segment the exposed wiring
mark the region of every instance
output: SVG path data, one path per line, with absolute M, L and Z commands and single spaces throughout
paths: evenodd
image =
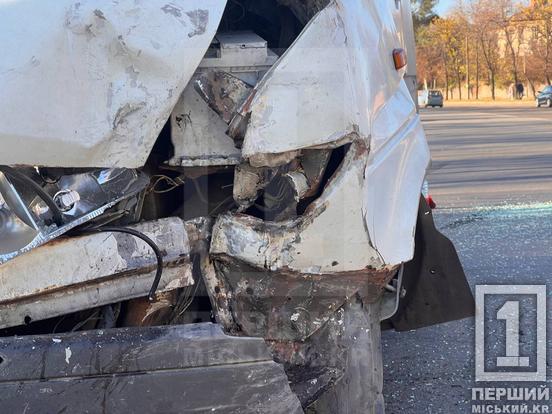
M 54 200 L 42 187 L 29 177 L 10 167 L 6 166 L 0 166 L 0 172 L 2 172 L 8 177 L 22 184 L 30 186 L 38 196 L 39 198 L 43 200 L 50 210 L 52 214 L 54 221 L 58 226 L 62 226 L 64 223 L 63 214 L 62 212 Z
M 174 179 L 165 175 L 154 175 L 152 177 L 153 183 L 149 186 L 148 192 L 152 192 L 155 194 L 162 194 L 167 193 L 185 184 L 184 180 L 181 176 L 174 178 Z M 162 189 L 158 188 L 161 182 L 165 182 L 168 188 Z
M 179 300 L 175 307 L 174 307 L 171 319 L 171 323 L 177 323 L 178 319 L 186 312 L 192 303 L 203 281 L 201 274 L 200 266 L 200 262 L 201 258 L 195 254 L 192 258 L 192 274 L 194 277 L 194 286 L 187 286 L 184 288 Z
M 148 295 L 148 300 L 152 303 L 155 299 L 155 294 L 160 282 L 163 270 L 163 256 L 161 251 L 154 241 L 146 235 L 134 229 L 116 226 L 102 226 L 104 227 L 91 228 L 82 230 L 81 233 L 90 233 L 111 232 L 115 232 L 128 234 L 140 239 L 150 246 L 155 254 L 157 261 L 157 267 L 154 279 Z
M 179 310 L 177 317 L 181 317 L 186 311 L 193 302 L 193 301 L 202 282 L 201 278 L 200 280 L 199 280 L 195 282 L 195 286 L 193 290 L 186 301 L 185 300 L 183 304 Z

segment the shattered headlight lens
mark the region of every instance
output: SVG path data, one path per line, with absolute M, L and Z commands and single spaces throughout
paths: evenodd
M 146 188 L 149 182 L 148 177 L 136 170 L 126 169 L 106 169 L 78 174 L 61 175 L 54 183 L 44 182 L 42 187 L 31 179 L 28 174 L 21 179 L 25 173 L 13 169 L 3 168 L 0 172 L 0 264 L 60 236 L 70 230 L 97 217 L 118 203 L 137 194 Z

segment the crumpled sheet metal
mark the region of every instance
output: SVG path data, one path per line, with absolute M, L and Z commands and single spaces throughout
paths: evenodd
M 144 242 L 130 235 L 110 232 L 56 240 L 18 257 L 0 266 L 0 328 L 24 324 L 26 316 L 32 320 L 40 320 L 85 309 L 148 295 L 155 274 L 156 258 L 150 247 Z M 178 217 L 137 224 L 134 228 L 152 238 L 164 253 L 164 270 L 158 292 L 170 291 L 194 284 L 190 256 L 191 248 L 187 233 L 187 226 L 195 227 L 194 223 L 185 223 Z
M 418 117 L 414 117 L 396 133 L 390 142 L 385 143 L 381 149 L 370 153 L 365 175 L 363 208 L 368 229 L 375 248 L 388 264 L 397 264 L 410 261 L 414 253 L 414 238 L 420 193 L 429 160 L 429 152 L 424 132 Z M 410 100 L 406 86 L 403 98 Z
M 220 321 L 229 331 L 276 340 L 304 340 L 318 330 L 349 298 L 358 293 L 366 303 L 373 303 L 380 297 L 382 290 L 396 272 L 396 267 L 386 265 L 371 245 L 360 207 L 362 196 L 363 175 L 366 163 L 366 149 L 363 142 L 357 140 L 352 144 L 340 169 L 327 185 L 323 194 L 311 204 L 303 216 L 283 222 L 267 222 L 247 215 L 231 213 L 220 216 L 215 223 L 211 240 L 210 255 L 216 271 L 207 271 L 206 284 Z
M 356 122 L 350 115 L 354 110 L 353 84 L 347 69 L 348 61 L 347 41 L 345 32 L 339 29 L 342 24 L 336 7 L 332 5 L 323 11 L 309 23 L 294 45 L 286 52 L 256 88 L 256 93 L 247 108 L 251 115 L 242 150 L 243 156 L 255 165 L 255 157 L 262 154 L 277 154 L 328 143 L 354 131 Z
M 377 302 L 385 286 L 397 270 L 393 268 L 373 269 L 364 269 L 357 271 L 321 274 L 305 274 L 284 269 L 274 272 L 267 269 L 260 269 L 226 257 L 218 257 L 215 261 L 218 282 L 214 297 L 219 322 L 231 333 L 249 336 L 261 336 L 268 340 L 280 340 L 303 341 L 319 330 L 346 301 L 358 293 L 366 304 Z
M 397 2 L 382 2 L 359 0 L 334 0 L 311 20 L 297 40 L 257 86 L 254 97 L 242 107 L 241 116 L 250 118 L 243 144 L 243 157 L 256 167 L 285 163 L 305 148 L 336 146 L 336 142 L 348 141 L 353 136 L 365 141 L 369 153 L 363 186 L 364 198 L 359 204 L 373 245 L 387 264 L 396 265 L 411 259 L 413 254 L 414 233 L 419 194 L 429 161 L 429 151 L 416 109 L 404 80 L 405 69 L 396 71 L 391 51 L 404 46 L 401 31 L 394 16 Z M 408 7 L 401 1 L 400 7 Z
M 0 48 L 3 54 L 0 64 L 0 98 L 3 104 L 0 108 L 0 165 L 35 165 L 55 167 L 118 167 L 137 168 L 144 164 L 156 139 L 181 93 L 195 71 L 215 34 L 226 4 L 226 0 L 122 0 L 115 2 L 104 0 L 47 0 L 41 1 L 16 0 L 0 3 Z
M 380 269 L 385 265 L 378 253 L 373 248 L 365 227 L 361 209 L 363 177 L 366 161 L 366 149 L 362 141 L 356 141 L 349 150 L 339 171 L 328 184 L 323 194 L 311 204 L 303 216 L 283 222 L 268 222 L 246 215 L 229 213 L 221 215 L 217 220 L 213 231 L 210 252 L 213 257 L 226 256 L 242 261 L 258 268 L 274 271 L 285 269 L 306 274 L 332 274 L 340 272 L 356 271 L 367 268 Z

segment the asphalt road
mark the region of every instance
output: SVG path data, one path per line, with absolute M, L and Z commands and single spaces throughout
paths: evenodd
M 552 110 L 527 108 L 447 108 L 422 112 L 434 161 L 430 175 L 432 193 L 440 207 L 434 212 L 438 227 L 455 243 L 471 286 L 486 284 L 548 284 L 552 273 Z M 403 413 L 471 413 L 471 388 L 485 386 L 499 387 L 513 385 L 506 383 L 474 383 L 474 320 L 464 320 L 404 333 L 383 332 L 384 390 L 388 414 Z M 552 324 L 548 320 L 548 379 L 552 381 Z M 522 352 L 536 344 L 534 337 L 521 331 Z M 490 337 L 502 337 L 491 329 Z M 551 316 L 552 301 L 549 297 L 548 308 Z M 537 386 L 541 384 L 528 383 L 521 386 Z
M 432 192 L 442 207 L 468 207 L 539 201 L 544 202 L 552 200 L 552 110 L 546 108 L 514 107 L 494 107 L 427 109 L 422 110 L 422 118 L 432 153 L 432 163 L 429 178 Z

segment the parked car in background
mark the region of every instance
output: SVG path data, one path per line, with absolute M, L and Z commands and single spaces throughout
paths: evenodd
M 552 107 L 552 86 L 550 85 L 546 86 L 543 90 L 538 92 L 536 99 L 536 106 L 539 107 L 542 105 L 544 105 L 548 107 Z
M 443 107 L 443 102 L 444 100 L 441 91 L 437 90 L 426 90 L 422 91 L 419 91 L 418 96 L 418 103 L 420 107 Z

